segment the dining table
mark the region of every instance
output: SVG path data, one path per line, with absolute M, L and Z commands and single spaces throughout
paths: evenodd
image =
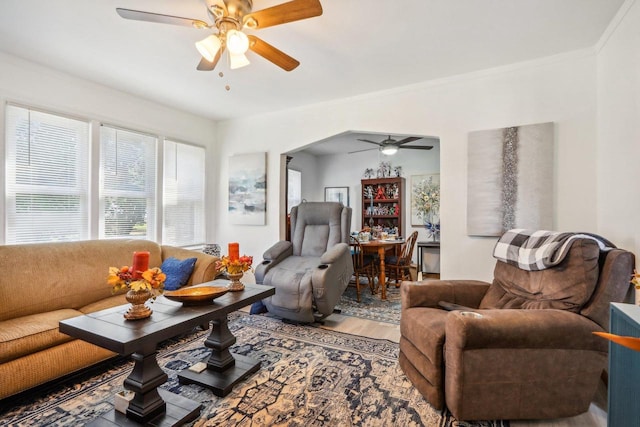
M 377 253 L 379 258 L 379 272 L 378 281 L 381 288 L 381 300 L 387 300 L 386 291 L 386 283 L 385 260 L 386 252 L 393 249 L 395 254 L 397 247 L 405 243 L 405 239 L 399 239 L 393 238 L 391 239 L 384 239 L 370 240 L 366 242 L 361 241 L 360 244 L 364 251 Z

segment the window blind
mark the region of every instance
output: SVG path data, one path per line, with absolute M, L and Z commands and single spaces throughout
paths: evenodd
M 187 144 L 165 140 L 164 145 L 163 168 L 163 216 L 162 239 L 163 243 L 176 246 L 185 246 L 201 244 L 205 241 L 205 229 L 204 225 L 205 217 L 204 209 L 205 191 L 205 149 Z
M 6 105 L 6 188 L 7 244 L 60 241 L 88 239 L 88 175 L 90 126 L 89 122 L 12 105 Z
M 137 238 L 155 240 L 156 208 L 156 184 L 157 138 L 149 135 L 102 125 L 100 131 L 100 185 L 99 238 Z

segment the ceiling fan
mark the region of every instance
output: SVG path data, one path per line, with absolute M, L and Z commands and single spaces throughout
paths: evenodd
M 288 72 L 294 69 L 301 63 L 295 59 L 254 35 L 248 35 L 243 32 L 244 29 L 256 30 L 322 15 L 323 10 L 319 0 L 294 0 L 254 12 L 252 12 L 253 0 L 205 0 L 208 14 L 214 23 L 210 24 L 201 20 L 121 8 L 116 9 L 117 13 L 122 17 L 127 19 L 192 27 L 198 29 L 213 30 L 213 34 L 196 43 L 196 47 L 202 56 L 202 58 L 196 69 L 203 71 L 210 71 L 214 69 L 225 50 L 228 54 L 230 68 L 235 69 L 248 65 L 249 61 L 245 54 L 249 49 Z
M 399 140 L 393 140 L 390 135 L 384 140 L 379 142 L 373 141 L 366 139 L 357 139 L 361 141 L 377 145 L 380 152 L 386 155 L 392 155 L 396 153 L 399 149 L 408 149 L 427 150 L 431 150 L 434 146 L 408 146 L 404 144 L 418 140 L 423 138 L 419 137 L 412 136 Z M 348 154 L 355 153 L 365 151 L 373 150 L 374 148 L 369 149 L 354 151 Z

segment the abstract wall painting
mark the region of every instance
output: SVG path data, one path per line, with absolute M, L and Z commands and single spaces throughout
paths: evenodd
M 471 236 L 501 236 L 505 231 L 515 228 L 542 229 L 552 230 L 553 224 L 554 174 L 554 124 L 546 123 L 471 132 L 468 138 L 468 175 L 467 234 Z
M 266 152 L 232 155 L 229 159 L 229 201 L 228 208 L 230 223 L 238 225 L 266 225 L 266 219 Z

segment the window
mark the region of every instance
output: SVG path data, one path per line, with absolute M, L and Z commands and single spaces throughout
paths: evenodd
M 88 175 L 90 128 L 90 122 L 47 113 L 13 105 L 6 105 L 6 190 L 7 244 L 53 241 L 79 240 L 88 238 Z
M 195 246 L 205 243 L 205 174 L 206 148 L 168 140 L 149 134 L 76 118 L 7 103 L 5 121 L 5 157 L 0 159 L 6 165 L 0 185 L 5 185 L 5 200 L 0 200 L 0 219 L 5 213 L 4 240 L 0 232 L 0 244 L 10 244 L 119 238 L 140 238 L 176 246 Z
M 301 171 L 291 169 L 287 169 L 287 176 L 288 182 L 287 186 L 288 198 L 288 213 L 290 213 L 291 208 L 300 204 L 302 200 L 301 194 L 302 190 L 302 175 Z
M 204 243 L 204 228 L 205 216 L 204 212 L 205 166 L 205 152 L 203 148 L 166 140 L 164 144 L 163 168 L 163 216 L 162 239 L 164 244 L 179 246 L 194 245 Z
M 156 184 L 157 138 L 153 136 L 102 125 L 100 133 L 100 193 L 99 238 L 140 238 L 155 240 L 156 207 Z

